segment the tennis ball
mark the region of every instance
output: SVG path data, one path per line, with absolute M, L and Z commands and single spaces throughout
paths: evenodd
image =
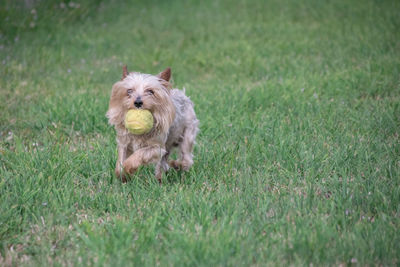
M 153 117 L 151 112 L 147 110 L 139 109 L 131 109 L 126 113 L 125 120 L 125 126 L 128 130 L 131 133 L 135 135 L 141 135 L 150 132 L 153 126 Z

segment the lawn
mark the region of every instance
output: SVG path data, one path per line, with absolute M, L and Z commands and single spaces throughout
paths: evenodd
M 162 266 L 390 265 L 400 265 L 400 1 L 347 0 L 327 1 L 314 0 L 178 1 L 105 1 L 91 0 L 78 2 L 2 0 L 0 7 L 0 266 L 125 266 L 129 265 Z M 107 124 L 106 114 L 112 84 L 119 80 L 125 62 L 130 70 L 156 74 L 170 65 L 175 88 L 185 88 L 194 103 L 200 123 L 193 168 L 187 174 L 172 170 L 164 176 L 162 187 L 154 177 L 152 167 L 144 167 L 125 185 L 114 178 L 116 145 L 114 129 Z

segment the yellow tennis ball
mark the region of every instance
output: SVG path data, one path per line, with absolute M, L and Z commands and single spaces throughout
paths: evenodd
M 153 127 L 153 117 L 151 112 L 147 110 L 139 109 L 131 109 L 126 113 L 125 120 L 125 126 L 128 130 L 131 133 L 135 135 L 141 135 L 150 132 L 150 131 Z

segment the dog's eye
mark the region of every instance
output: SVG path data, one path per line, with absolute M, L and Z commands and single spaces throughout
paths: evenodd
M 128 89 L 127 92 L 128 95 L 130 95 L 134 92 L 133 91 L 132 89 Z
M 152 90 L 147 90 L 148 94 L 153 95 L 154 95 L 154 91 Z

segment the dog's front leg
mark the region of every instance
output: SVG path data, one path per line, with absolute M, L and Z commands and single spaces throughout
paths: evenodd
M 118 154 L 118 158 L 116 164 L 115 173 L 117 178 L 118 178 L 123 182 L 125 183 L 127 180 L 125 175 L 124 175 L 122 167 L 123 167 L 122 164 L 126 159 L 127 155 L 127 146 L 125 145 L 119 145 L 117 146 Z
M 145 165 L 151 163 L 158 163 L 166 152 L 165 149 L 157 145 L 155 146 L 151 146 L 143 148 L 140 149 L 136 151 L 124 161 L 123 166 L 126 173 L 133 174 L 141 165 Z M 157 174 L 157 178 L 161 183 L 161 176 Z

